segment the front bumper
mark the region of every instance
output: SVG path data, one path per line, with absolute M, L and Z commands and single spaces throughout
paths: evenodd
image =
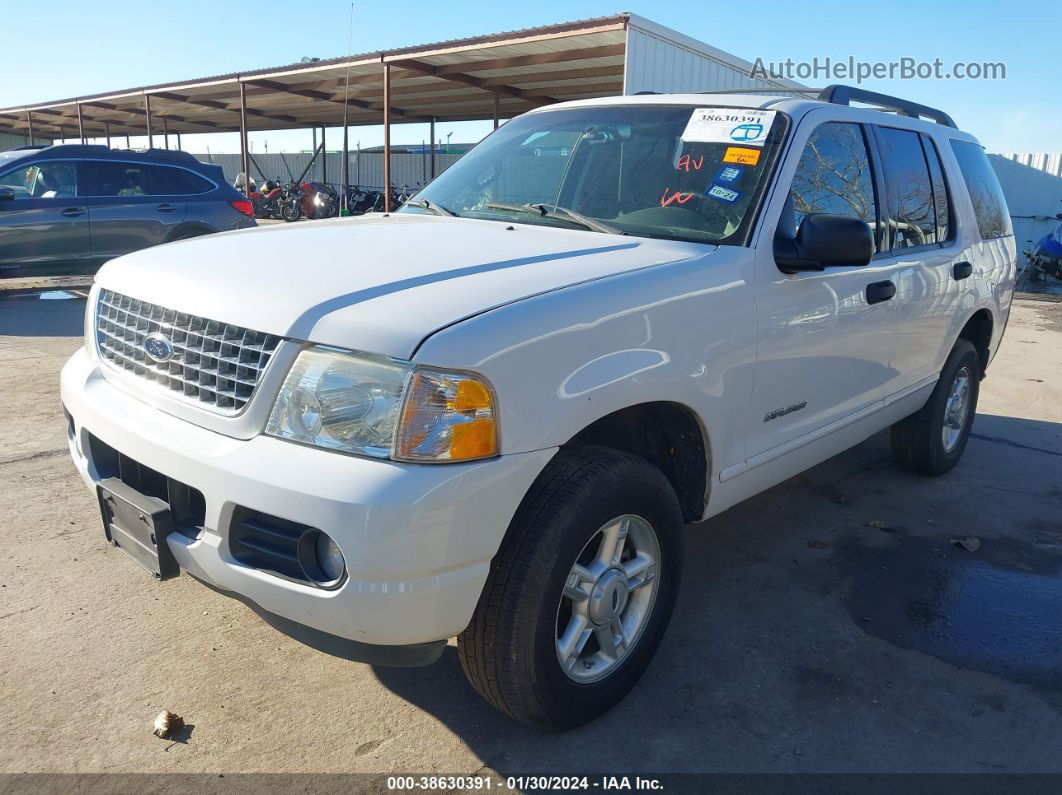
M 309 630 L 309 644 L 318 635 L 373 645 L 394 646 L 434 643 L 460 633 L 469 622 L 488 574 L 490 562 L 520 501 L 556 450 L 548 449 L 465 464 L 413 465 L 348 456 L 263 436 L 239 441 L 173 417 L 116 388 L 102 374 L 98 363 L 83 347 L 62 368 L 61 397 L 71 419 L 70 449 L 79 473 L 93 491 L 100 477 L 92 462 L 89 434 L 138 462 L 202 492 L 206 507 L 204 529 L 195 540 L 174 532 L 167 542 L 181 569 L 217 589 L 239 597 L 268 619 Z M 311 526 L 330 534 L 346 557 L 348 577 L 341 587 L 330 591 L 284 579 L 240 563 L 228 552 L 227 529 L 234 510 L 240 506 Z

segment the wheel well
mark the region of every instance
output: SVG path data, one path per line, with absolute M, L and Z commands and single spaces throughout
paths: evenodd
M 595 444 L 623 451 L 643 458 L 661 470 L 671 483 L 678 497 L 683 516 L 686 521 L 698 521 L 703 514 L 707 499 L 710 451 L 700 424 L 692 411 L 684 405 L 668 402 L 655 402 L 631 406 L 600 418 L 574 436 L 566 445 Z
M 214 230 L 207 226 L 196 223 L 189 223 L 180 225 L 170 233 L 165 242 L 172 242 L 212 233 Z
M 959 337 L 970 341 L 976 349 L 980 357 L 982 368 L 982 378 L 985 375 L 989 361 L 989 355 L 993 326 L 992 314 L 986 309 L 980 309 L 970 318 L 960 332 Z

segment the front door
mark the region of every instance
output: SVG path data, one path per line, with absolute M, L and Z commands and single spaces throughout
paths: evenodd
M 749 458 L 796 443 L 831 424 L 882 402 L 885 384 L 892 379 L 891 363 L 896 322 L 894 301 L 880 299 L 888 292 L 868 286 L 891 280 L 894 266 L 877 258 L 867 266 L 829 267 L 820 272 L 782 273 L 775 264 L 771 242 L 778 226 L 791 235 L 808 214 L 825 213 L 855 216 L 870 224 L 881 247 L 879 206 L 866 132 L 861 124 L 839 121 L 815 122 L 823 113 L 813 113 L 805 117 L 795 134 L 790 154 L 780 172 L 778 185 L 790 188 L 774 192 L 757 249 L 757 284 L 758 352 L 747 432 Z
M 78 163 L 71 161 L 46 161 L 14 168 L 0 175 L 0 277 L 22 275 L 48 275 L 92 269 L 93 264 L 88 207 L 80 189 Z

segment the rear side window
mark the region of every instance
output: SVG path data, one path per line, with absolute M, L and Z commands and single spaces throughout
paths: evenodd
M 954 239 L 954 226 L 951 221 L 951 206 L 949 190 L 943 172 L 939 157 L 939 153 L 933 140 L 925 134 L 921 134 L 923 148 L 929 165 L 932 182 L 937 231 L 937 243 L 944 243 Z
M 982 239 L 991 239 L 1011 235 L 1012 231 L 1011 223 L 1005 199 L 997 178 L 983 150 L 979 145 L 964 141 L 952 140 L 951 145 L 957 161 L 972 202 L 978 226 Z
M 153 192 L 157 194 L 193 195 L 206 193 L 213 189 L 214 185 L 204 178 L 183 169 L 156 165 L 151 167 Z
M 869 159 L 863 134 L 859 125 L 845 122 L 827 122 L 816 128 L 808 140 L 794 176 L 790 196 L 793 213 L 792 223 L 794 231 L 808 214 L 822 213 L 853 216 L 866 222 L 875 230 L 878 226 L 878 214 Z
M 893 249 L 918 247 L 938 242 L 934 191 L 925 154 L 918 132 L 879 126 L 878 134 L 888 199 Z
M 99 197 L 131 197 L 151 195 L 152 189 L 149 166 L 129 163 L 109 162 L 90 162 L 87 169 L 88 179 L 88 188 L 87 195 Z
M 88 164 L 88 195 L 100 197 L 120 197 L 186 195 L 202 194 L 212 190 L 214 186 L 207 180 L 183 169 L 151 164 L 142 164 L 98 161 Z

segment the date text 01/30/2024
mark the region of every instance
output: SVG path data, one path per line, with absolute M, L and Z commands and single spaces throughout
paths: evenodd
M 431 776 L 388 776 L 386 783 L 387 789 L 399 791 L 450 791 L 455 789 L 482 792 L 493 790 L 514 791 L 554 791 L 561 790 L 584 791 L 592 790 L 611 791 L 659 791 L 664 788 L 661 780 L 653 777 L 604 775 L 599 777 L 579 776 L 511 776 L 497 780 L 490 776 L 456 776 L 435 775 Z

